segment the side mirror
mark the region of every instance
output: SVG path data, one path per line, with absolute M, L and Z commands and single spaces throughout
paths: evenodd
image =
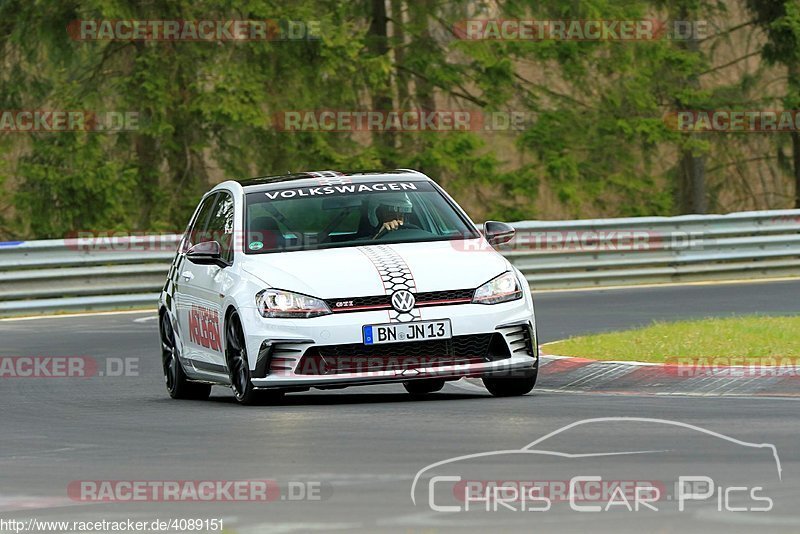
M 515 230 L 513 227 L 506 223 L 494 221 L 487 221 L 484 225 L 484 235 L 487 241 L 492 245 L 505 244 L 515 237 Z
M 186 252 L 186 258 L 191 262 L 198 265 L 215 265 L 221 267 L 228 265 L 221 259 L 221 245 L 216 241 L 204 241 L 193 246 Z

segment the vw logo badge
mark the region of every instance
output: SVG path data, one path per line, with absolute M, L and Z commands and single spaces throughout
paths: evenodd
M 415 297 L 409 290 L 400 290 L 392 294 L 391 303 L 395 310 L 401 313 L 406 313 L 411 311 L 415 305 Z

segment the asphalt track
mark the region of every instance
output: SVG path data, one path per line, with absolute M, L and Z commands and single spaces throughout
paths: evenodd
M 471 383 L 452 385 L 426 400 L 412 400 L 399 385 L 291 394 L 278 406 L 245 408 L 235 405 L 228 389 L 215 388 L 210 402 L 170 401 L 164 390 L 158 358 L 157 328 L 151 312 L 0 322 L 0 356 L 90 356 L 104 362 L 124 358 L 138 358 L 138 370 L 130 376 L 79 378 L 0 379 L 0 520 L 143 520 L 189 518 L 223 518 L 226 532 L 307 532 L 315 530 L 421 532 L 490 531 L 629 532 L 797 532 L 800 528 L 800 457 L 798 400 L 774 398 L 613 395 L 540 389 L 522 398 L 494 399 Z M 761 485 L 775 504 L 770 512 L 719 512 L 717 496 L 678 511 L 673 494 L 658 503 L 659 510 L 578 513 L 561 501 L 547 511 L 434 512 L 428 507 L 425 476 L 417 489 L 416 506 L 410 498 L 416 472 L 435 462 L 486 451 L 516 450 L 549 433 L 584 419 L 630 417 L 664 421 L 604 421 L 577 426 L 551 439 L 550 450 L 584 455 L 571 466 L 562 458 L 511 456 L 496 464 L 476 462 L 459 471 L 472 480 L 510 479 L 566 480 L 576 475 L 601 474 L 605 480 L 674 480 L 677 475 L 709 475 L 722 487 Z M 760 313 L 793 314 L 800 312 L 800 281 L 766 283 L 680 286 L 617 290 L 553 292 L 536 295 L 538 328 L 544 342 L 575 334 L 645 324 L 653 320 Z M 68 497 L 69 482 L 85 480 L 249 480 L 274 479 L 286 498 L 289 486 L 320 488 L 320 499 L 224 503 L 163 502 L 79 503 Z M 774 444 L 782 468 L 780 480 L 771 453 L 742 443 Z M 656 451 L 632 457 L 590 455 L 609 451 Z M 716 434 L 676 426 L 669 421 L 687 424 Z

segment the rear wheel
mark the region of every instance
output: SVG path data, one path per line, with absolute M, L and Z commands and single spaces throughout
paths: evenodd
M 186 376 L 179 359 L 173 329 L 167 313 L 161 314 L 160 327 L 162 350 L 162 361 L 166 387 L 171 398 L 178 399 L 186 399 L 203 400 L 209 397 L 212 385 L 190 382 Z
M 517 377 L 498 377 L 486 376 L 482 378 L 485 387 L 494 397 L 502 397 L 521 396 L 530 392 L 534 387 L 536 383 L 538 374 L 538 370 L 534 370 L 533 372 L 525 376 Z
M 404 386 L 407 392 L 415 396 L 428 394 L 439 391 L 442 389 L 445 383 L 444 379 L 420 379 L 404 382 Z
M 244 335 L 238 314 L 233 313 L 226 322 L 226 357 L 233 394 L 238 403 L 245 405 L 253 405 L 265 403 L 276 402 L 283 397 L 283 391 L 260 391 L 255 389 L 252 383 Z

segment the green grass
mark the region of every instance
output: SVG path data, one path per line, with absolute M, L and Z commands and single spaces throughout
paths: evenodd
M 800 316 L 775 317 L 759 316 L 747 316 L 734 318 L 674 322 L 656 322 L 646 327 L 624 331 L 576 337 L 545 345 L 543 353 L 606 360 L 660 362 L 679 357 L 693 357 L 697 358 L 723 356 L 752 361 L 759 358 L 785 358 L 800 357 Z

